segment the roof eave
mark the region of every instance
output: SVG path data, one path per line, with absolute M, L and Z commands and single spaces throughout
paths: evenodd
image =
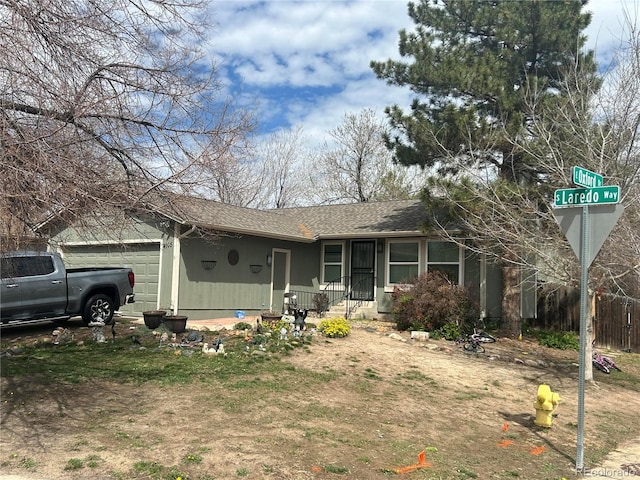
M 258 237 L 267 238 L 290 241 L 301 243 L 312 243 L 318 240 L 318 237 L 305 237 L 293 235 L 281 234 L 258 231 L 250 229 L 232 228 L 218 225 L 196 224 L 199 228 L 235 234 L 256 236 Z M 193 224 L 189 222 L 177 222 L 184 226 L 190 226 Z
M 379 238 L 402 237 L 413 237 L 421 235 L 421 232 L 417 231 L 387 231 L 385 232 L 364 232 L 350 233 L 328 234 L 322 234 L 318 235 L 318 239 L 323 240 L 349 238 Z

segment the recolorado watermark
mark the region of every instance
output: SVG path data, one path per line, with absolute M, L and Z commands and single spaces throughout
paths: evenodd
M 636 474 L 630 471 L 620 468 L 619 469 L 613 468 L 609 468 L 599 467 L 585 470 L 584 474 L 587 478 L 590 477 L 620 478 L 637 478 Z M 577 473 L 580 474 L 579 470 Z

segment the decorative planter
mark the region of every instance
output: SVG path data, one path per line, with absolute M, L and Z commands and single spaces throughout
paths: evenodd
M 186 325 L 188 317 L 186 316 L 172 315 L 168 315 L 164 317 L 163 322 L 167 329 L 174 333 L 183 333 L 186 329 Z
M 143 315 L 145 326 L 150 329 L 157 329 L 161 324 L 167 312 L 157 310 L 155 311 L 147 311 L 143 312 Z
M 279 314 L 274 312 L 270 312 L 268 313 L 262 313 L 261 316 L 263 325 L 264 324 L 271 325 L 276 325 L 281 319 L 283 314 Z

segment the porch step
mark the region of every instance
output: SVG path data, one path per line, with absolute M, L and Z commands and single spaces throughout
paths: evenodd
M 377 301 L 364 301 L 350 312 L 350 318 L 354 319 L 357 318 L 374 318 L 378 316 L 377 307 Z M 341 317 L 345 316 L 347 305 L 346 307 L 346 302 L 341 302 L 331 306 L 329 310 L 325 314 L 325 316 L 332 317 Z

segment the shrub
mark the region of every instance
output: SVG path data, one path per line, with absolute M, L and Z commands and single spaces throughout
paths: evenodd
M 455 322 L 449 322 L 444 325 L 438 329 L 434 331 L 432 337 L 435 339 L 439 338 L 443 338 L 447 340 L 457 340 L 462 336 L 462 332 L 460 326 Z
M 252 330 L 253 326 L 247 322 L 239 322 L 234 325 L 234 329 L 237 330 Z
M 449 281 L 447 277 L 436 271 L 420 275 L 409 285 L 395 287 L 392 293 L 392 307 L 398 330 L 406 330 L 410 328 L 418 330 L 424 330 L 432 332 L 440 329 L 449 324 L 459 325 L 475 318 L 475 312 L 466 289 Z
M 317 329 L 326 336 L 331 338 L 342 337 L 346 337 L 350 333 L 351 327 L 348 321 L 344 318 L 329 318 L 321 321 Z
M 312 301 L 315 310 L 320 317 L 328 310 L 329 306 L 329 300 L 328 296 L 324 293 L 315 293 L 312 299 Z
M 579 350 L 579 337 L 577 333 L 573 332 L 538 331 L 536 334 L 539 344 L 543 346 L 565 350 Z

